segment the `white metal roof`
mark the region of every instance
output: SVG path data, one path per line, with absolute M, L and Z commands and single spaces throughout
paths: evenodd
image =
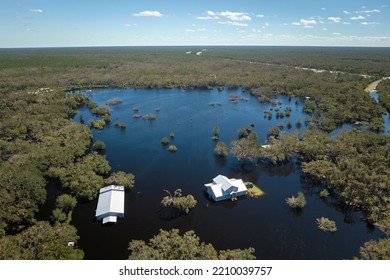
M 239 189 L 236 191 L 239 192 L 247 190 L 247 188 L 244 183 L 241 179 L 230 179 L 231 184 Z
M 211 189 L 215 196 L 215 197 L 219 197 L 223 196 L 223 194 L 222 189 L 220 184 L 217 184 L 210 186 Z
M 216 184 L 220 184 L 222 189 L 225 191 L 229 189 L 232 185 L 229 179 L 226 177 L 222 175 L 218 175 L 218 176 L 213 179 L 213 180 Z
M 117 217 L 115 216 L 107 216 L 109 217 L 105 217 L 102 222 L 102 224 L 109 223 L 111 222 L 116 223 L 117 221 Z
M 111 185 L 100 189 L 100 193 L 97 206 L 96 213 L 96 217 L 101 216 L 107 214 L 124 214 L 124 187 L 120 186 Z
M 241 179 L 236 179 L 232 178 L 230 179 L 225 176 L 221 175 L 219 175 L 213 179 L 213 183 L 205 184 L 205 186 L 211 188 L 212 192 L 214 193 L 215 197 L 220 197 L 224 195 L 232 186 L 236 188 L 238 189 L 233 191 L 234 192 L 243 192 L 247 190 L 247 188 L 244 183 Z

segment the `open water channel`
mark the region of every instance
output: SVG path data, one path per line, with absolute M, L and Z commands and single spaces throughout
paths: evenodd
M 86 93 L 91 100 L 101 105 L 111 98 L 121 98 L 124 102 L 111 106 L 111 123 L 103 130 L 93 130 L 94 140 L 103 140 L 106 145 L 106 156 L 114 171 L 132 172 L 135 176 L 135 187 L 125 195 L 125 216 L 114 225 L 104 226 L 94 219 L 97 200 L 79 203 L 74 210 L 72 223 L 77 227 L 80 238 L 78 246 L 85 251 L 85 259 L 126 259 L 130 253 L 126 250 L 131 239 L 147 240 L 158 233 L 160 228 L 167 230 L 178 227 L 182 233 L 193 229 L 203 242 L 210 243 L 217 249 L 241 248 L 254 247 L 257 259 L 350 259 L 358 255 L 359 248 L 364 242 L 385 236 L 380 230 L 369 226 L 361 219 L 361 214 L 350 209 L 341 209 L 328 198 L 324 200 L 307 187 L 301 177 L 299 164 L 291 163 L 278 167 L 268 167 L 262 164 L 243 168 L 236 159 L 229 157 L 225 160 L 217 157 L 213 152 L 216 142 L 211 139 L 215 125 L 220 128 L 220 140 L 228 144 L 238 136 L 237 130 L 252 123 L 256 124 L 254 129 L 263 145 L 270 126 L 291 121 L 293 127 L 284 131 L 308 129 L 304 124 L 298 129 L 295 124 L 299 118 L 304 121 L 306 117 L 302 111 L 303 101 L 278 95 L 277 100 L 281 102 L 275 106 L 258 102 L 256 98 L 238 89 L 226 89 L 221 92 L 197 90 L 163 89 L 99 89 Z M 210 182 L 218 174 L 253 182 L 266 192 L 261 198 L 242 198 L 237 201 L 215 203 L 207 199 L 203 192 L 203 185 Z M 182 188 L 184 195 L 192 194 L 197 201 L 197 206 L 187 215 L 169 220 L 162 218 L 159 211 L 161 198 L 166 195 L 164 188 L 173 192 L 177 188 Z M 305 193 L 307 206 L 299 213 L 292 211 L 285 201 L 288 196 L 296 195 L 300 191 Z M 335 233 L 326 233 L 318 229 L 315 220 L 323 216 L 335 221 L 339 230 Z M 176 135 L 169 143 L 178 147 L 177 153 L 171 153 L 160 143 L 163 136 L 169 137 L 170 131 Z M 141 115 L 154 113 L 157 117 L 154 121 L 132 118 L 134 107 L 138 107 Z M 290 118 L 275 119 L 275 107 L 283 112 L 288 105 L 293 109 Z M 78 122 L 80 113 L 86 122 L 93 117 L 87 108 L 81 108 L 75 118 Z M 60 191 L 54 186 L 48 190 L 49 204 Z M 273 119 L 264 118 L 264 111 L 273 108 Z M 112 125 L 116 121 L 126 123 L 126 129 L 121 129 Z M 231 102 L 230 94 L 239 94 L 238 103 Z

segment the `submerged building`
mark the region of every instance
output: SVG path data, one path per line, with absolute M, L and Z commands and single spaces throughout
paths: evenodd
M 209 197 L 216 201 L 229 200 L 236 200 L 237 197 L 242 196 L 247 194 L 247 188 L 244 183 L 241 179 L 236 179 L 232 178 L 230 179 L 222 175 L 218 175 L 218 176 L 214 178 L 212 183 L 205 184 L 205 190 Z
M 117 222 L 117 218 L 124 218 L 124 197 L 125 191 L 123 186 L 110 185 L 100 189 L 99 194 L 98 202 L 95 216 L 97 221 L 102 220 L 103 225 L 104 224 L 112 222 L 115 223 Z

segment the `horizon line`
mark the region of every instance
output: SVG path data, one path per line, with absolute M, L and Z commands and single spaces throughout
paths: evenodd
M 0 47 L 1 50 L 10 49 L 50 49 L 83 48 L 127 48 L 158 47 L 216 47 L 243 47 L 241 48 L 250 47 L 291 47 L 312 48 L 310 47 L 319 48 L 390 48 L 390 46 L 375 46 L 353 45 L 230 45 L 226 44 L 216 45 L 186 45 L 181 45 L 91 45 L 69 46 L 28 46 Z

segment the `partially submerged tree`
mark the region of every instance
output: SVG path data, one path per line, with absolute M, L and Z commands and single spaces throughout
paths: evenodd
M 94 143 L 94 147 L 96 151 L 101 151 L 106 149 L 106 146 L 104 142 L 100 140 L 98 140 Z
M 166 196 L 162 199 L 161 204 L 165 207 L 171 207 L 178 211 L 180 213 L 184 214 L 188 214 L 190 210 L 196 206 L 197 202 L 193 196 L 191 195 L 183 196 L 182 194 L 182 190 L 180 189 L 176 189 L 173 195 L 167 190 L 163 190 L 169 195 L 167 196 Z
M 228 154 L 228 149 L 227 145 L 223 142 L 219 142 L 219 144 L 218 142 L 214 150 L 214 151 L 218 156 L 222 157 L 226 157 Z
M 161 141 L 162 145 L 164 145 L 164 146 L 169 144 L 169 141 L 167 137 L 163 137 Z
M 243 249 L 245 250 L 238 249 L 217 251 L 211 244 L 206 244 L 200 240 L 193 230 L 186 232 L 181 236 L 178 229 L 174 229 L 167 231 L 160 229 L 160 233 L 152 237 L 147 243 L 142 240 L 132 240 L 129 244 L 128 250 L 130 251 L 129 259 L 134 260 L 214 260 L 221 259 L 226 260 L 230 259 L 251 260 L 255 259 L 253 248 Z
M 104 180 L 104 183 L 108 185 L 112 184 L 117 185 L 123 186 L 130 189 L 133 188 L 135 182 L 134 177 L 135 176 L 131 173 L 126 173 L 122 171 L 118 171 L 111 174 L 111 176 Z
M 254 162 L 255 162 L 259 159 L 260 155 L 260 147 L 261 147 L 258 142 L 258 137 L 256 133 L 255 132 L 251 132 L 248 137 L 249 138 L 242 138 L 238 140 L 235 140 L 231 142 L 230 151 L 230 153 L 234 156 L 239 160 L 248 160 Z
M 317 218 L 316 221 L 317 224 L 320 229 L 326 232 L 328 231 L 331 232 L 335 232 L 337 231 L 337 227 L 335 221 L 333 221 L 327 218 L 323 217 L 319 218 Z
M 177 151 L 177 147 L 174 145 L 170 145 L 168 148 L 169 151 L 173 153 L 175 153 Z
M 286 199 L 286 203 L 291 207 L 295 209 L 302 209 L 304 208 L 306 204 L 306 200 L 304 195 L 302 192 L 298 192 L 298 193 L 297 197 L 293 196 L 289 197 Z

